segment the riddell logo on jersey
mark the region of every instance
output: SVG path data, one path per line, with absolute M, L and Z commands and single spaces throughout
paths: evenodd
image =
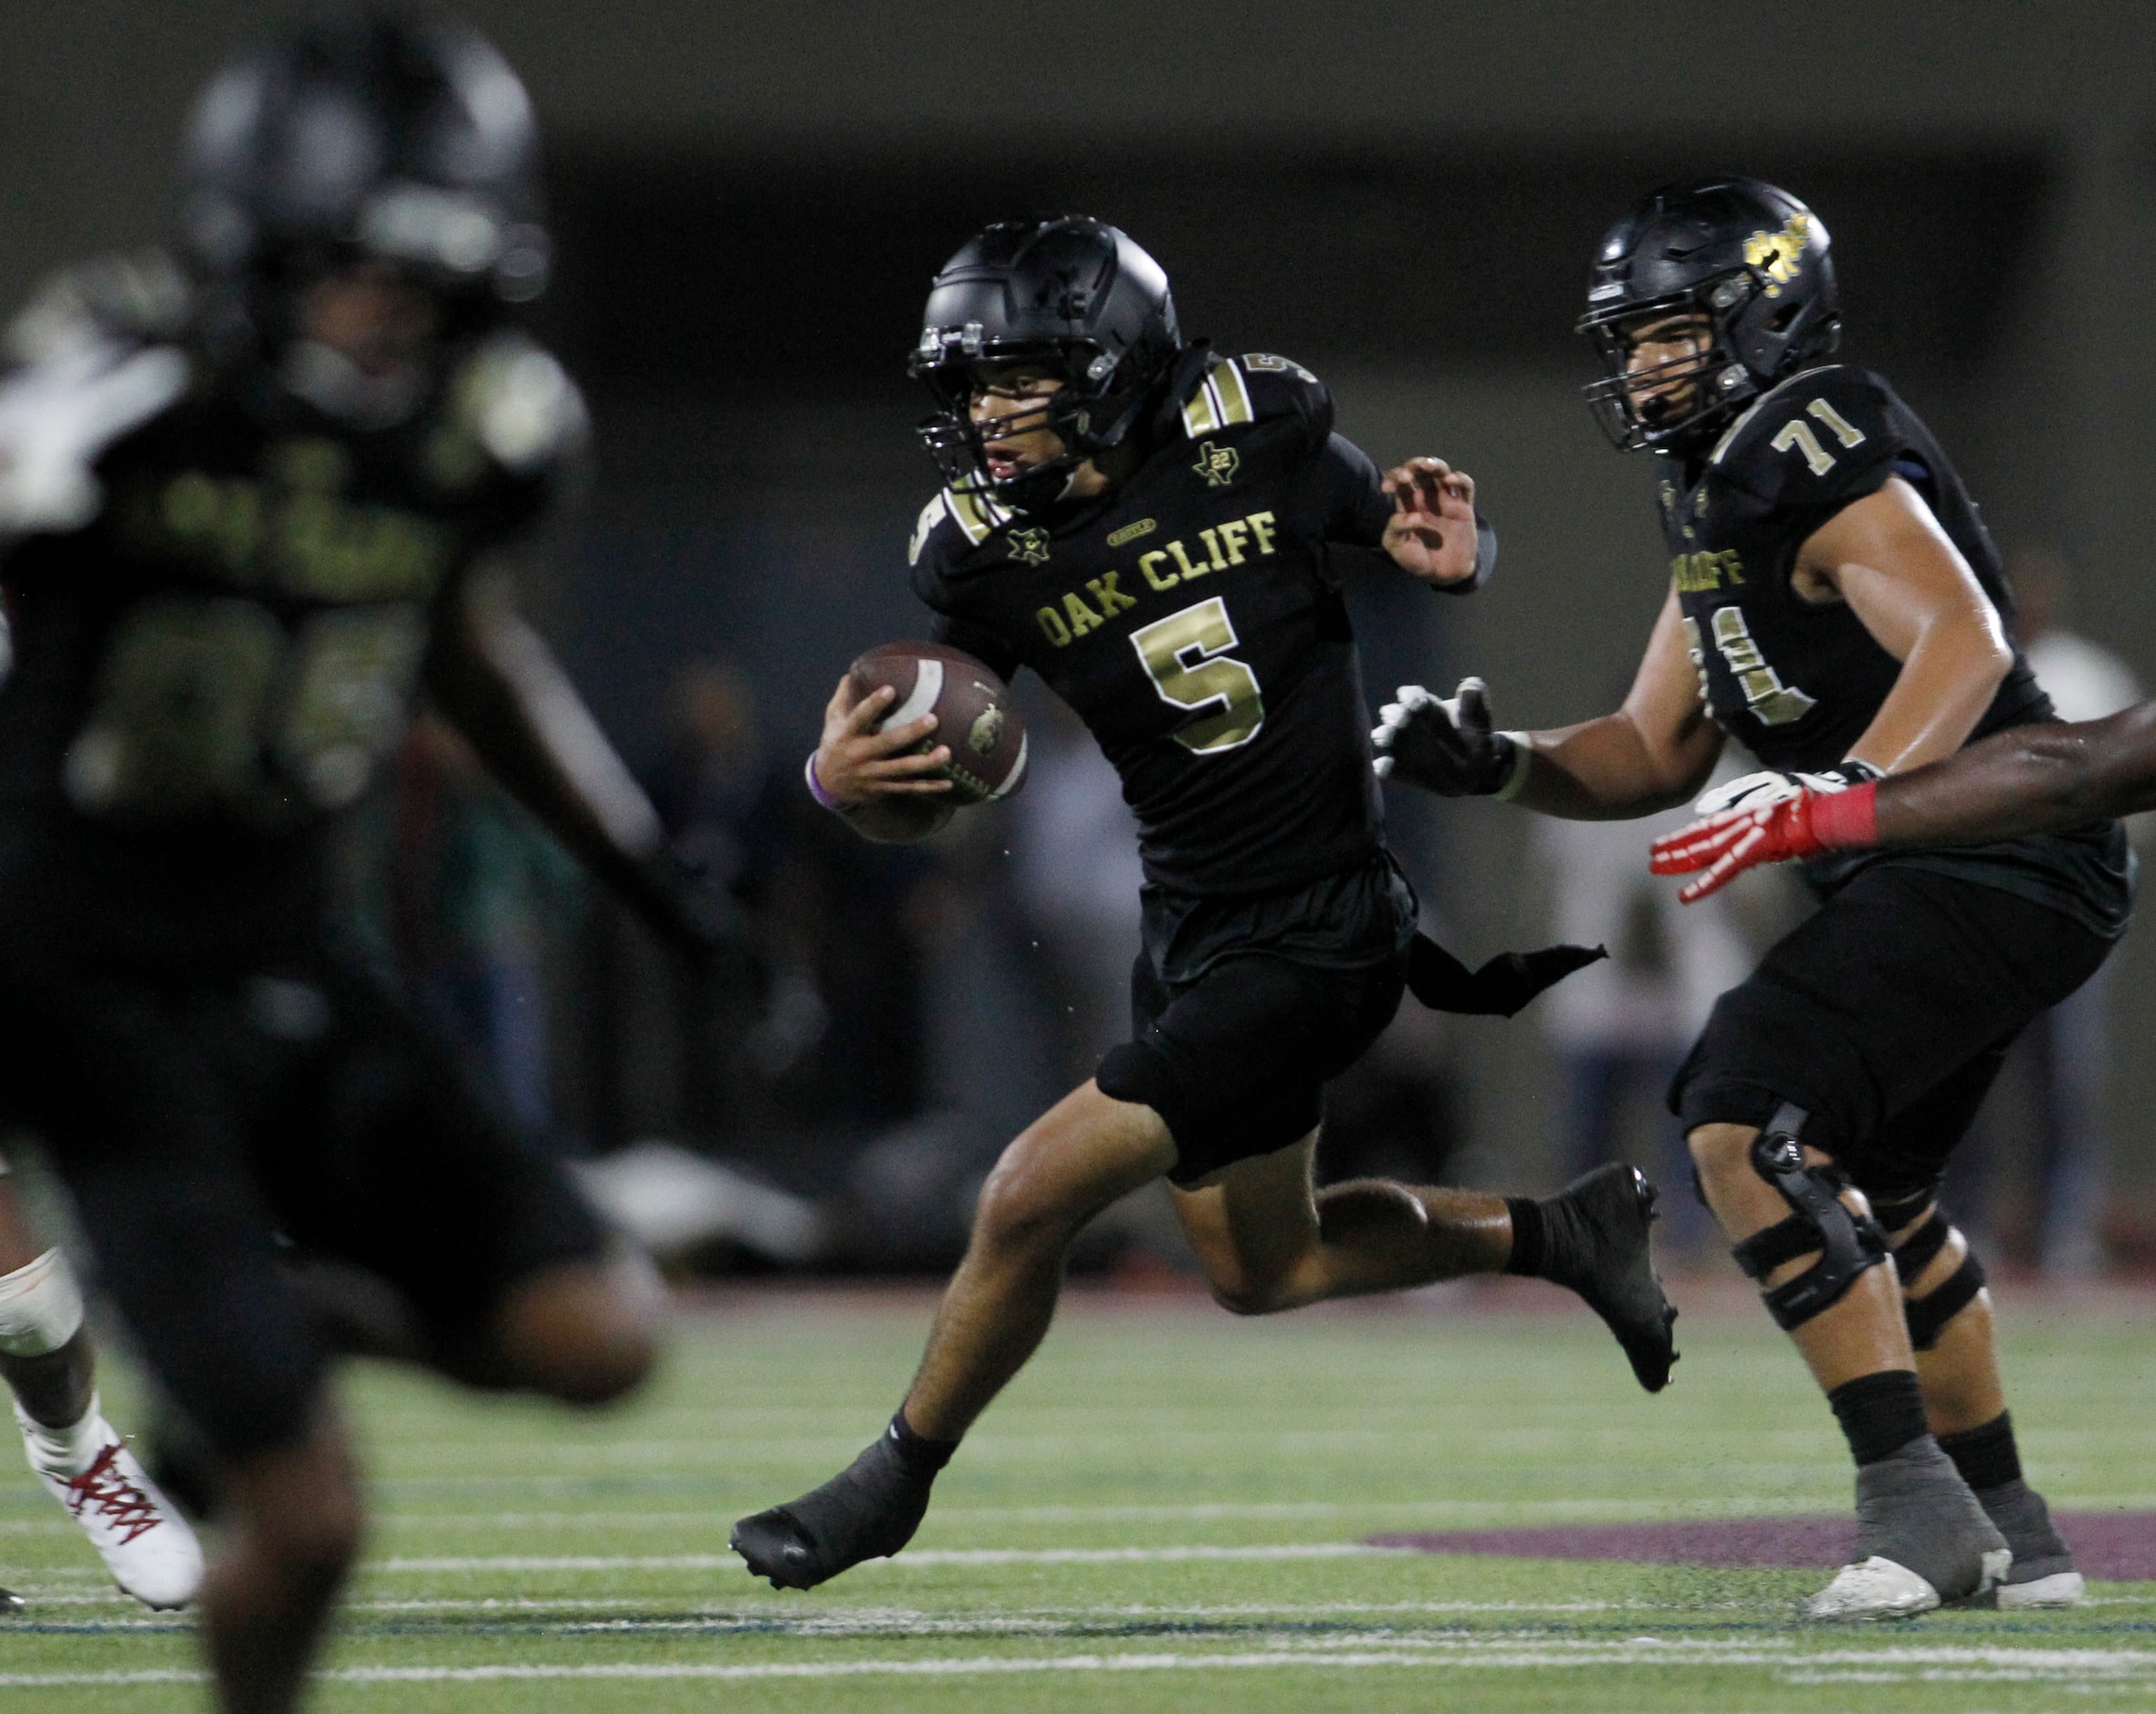
M 1277 553 L 1277 520 L 1274 512 L 1267 509 L 1197 531 L 1201 551 L 1194 558 L 1183 538 L 1139 556 L 1137 570 L 1150 590 L 1166 593 L 1188 581 Z M 1060 606 L 1042 606 L 1035 615 L 1041 630 L 1052 645 L 1060 649 L 1102 626 L 1109 617 L 1140 605 L 1139 597 L 1121 588 L 1122 570 L 1109 572 L 1064 595 Z

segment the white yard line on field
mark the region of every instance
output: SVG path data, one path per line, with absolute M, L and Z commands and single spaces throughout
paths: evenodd
M 1566 1510 L 1638 1510 L 1638 1500 L 1513 1500 L 1405 1498 L 1345 1501 L 1309 1501 L 1070 1504 L 1014 1507 L 954 1505 L 937 1508 L 933 1521 L 941 1525 L 995 1523 L 1165 1522 L 1366 1516 L 1381 1519 L 1431 1518 Z M 447 1512 L 397 1510 L 379 1514 L 377 1524 L 416 1529 L 460 1527 L 511 1529 L 705 1527 L 709 1520 L 678 1508 L 662 1511 L 600 1510 Z M 1755 1502 L 1766 1510 L 1750 1513 L 1743 1500 L 1727 1497 L 1679 1504 L 1676 1514 L 1780 1516 L 1801 1496 L 1786 1494 Z M 64 1533 L 71 1526 L 60 1520 L 50 1528 Z
M 971 1615 L 885 1608 L 840 1608 L 810 1616 L 775 1601 L 759 1605 L 715 1604 L 701 1591 L 672 1597 L 688 1604 L 679 1619 L 654 1621 L 658 1625 L 730 1621 L 781 1632 L 826 1636 L 837 1634 L 905 1635 L 935 1629 L 995 1628 L 1009 1625 L 1077 1625 L 1112 1620 L 1181 1621 L 1237 1618 L 1301 1619 L 1324 1616 L 1438 1616 L 1473 1614 L 1580 1614 L 1624 1611 L 1698 1612 L 1703 1604 L 1637 1601 L 1526 1602 L 1256 1603 L 1204 1605 L 1098 1604 L 1010 1609 Z M 653 1611 L 671 1597 L 497 1597 L 354 1601 L 345 1604 L 348 1613 L 507 1613 Z
M 898 1559 L 864 1562 L 863 1567 L 1062 1563 L 1161 1562 L 1194 1561 L 1274 1561 L 1395 1556 L 1418 1550 L 1377 1547 L 1358 1543 L 1307 1543 L 1251 1546 L 1212 1545 L 1104 1548 L 931 1550 L 907 1552 Z M 385 1573 L 497 1571 L 700 1570 L 741 1567 L 738 1554 L 588 1556 L 471 1556 L 398 1557 L 372 1562 L 366 1569 Z
M 319 1678 L 348 1685 L 564 1680 L 706 1681 L 1206 1670 L 1328 1670 L 1371 1667 L 1471 1671 L 1602 1667 L 1662 1669 L 1763 1667 L 1789 1684 L 1870 1680 L 2010 1682 L 2144 1679 L 2156 1671 L 2156 1654 L 2122 1650 L 1892 1646 L 1806 1652 L 1791 1646 L 1641 1638 L 1624 1643 L 1528 1643 L 1517 1638 L 1400 1640 L 1356 1636 L 1325 1646 L 1208 1653 L 1085 1654 L 807 1662 L 496 1664 L 464 1667 L 357 1665 L 324 1671 Z M 204 1675 L 175 1669 L 131 1672 L 0 1673 L 0 1689 L 204 1682 Z

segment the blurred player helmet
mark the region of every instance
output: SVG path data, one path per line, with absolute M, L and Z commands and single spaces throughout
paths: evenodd
M 1728 176 L 1662 185 L 1643 198 L 1605 235 L 1591 271 L 1586 314 L 1575 329 L 1594 340 L 1607 373 L 1585 391 L 1598 421 L 1617 448 L 1688 452 L 1710 440 L 1741 405 L 1839 345 L 1839 303 L 1827 230 L 1816 214 L 1790 193 L 1757 180 Z M 1687 313 L 1701 317 L 1711 332 L 1701 356 L 1628 374 L 1633 334 L 1653 321 Z M 1694 387 L 1671 387 L 1670 381 L 1697 379 Z
M 1019 510 L 1038 510 L 1063 496 L 1080 463 L 1121 443 L 1151 405 L 1183 345 L 1166 273 L 1152 256 L 1115 226 L 1082 215 L 1001 222 L 987 227 L 950 259 L 934 281 L 908 372 L 926 383 L 939 408 L 921 424 L 921 435 L 949 484 L 986 492 Z M 1039 426 L 1052 429 L 1064 444 L 1062 455 L 1000 482 L 993 479 L 969 409 L 974 376 L 981 365 L 1037 362 L 1063 383 L 1044 404 Z
M 549 256 L 539 183 L 537 128 L 524 87 L 501 56 L 476 32 L 455 20 L 355 16 L 304 25 L 235 57 L 215 78 L 195 105 L 184 152 L 180 235 L 183 252 L 226 320 L 239 319 L 258 349 L 273 351 L 289 337 L 294 295 L 323 272 L 359 261 L 386 262 L 440 294 L 468 329 L 544 290 Z

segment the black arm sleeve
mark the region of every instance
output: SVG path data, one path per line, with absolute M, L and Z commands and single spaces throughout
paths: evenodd
M 1380 549 L 1386 525 L 1394 509 L 1373 461 L 1352 443 L 1333 433 L 1315 461 L 1313 479 L 1316 486 L 1326 539 L 1375 549 Z M 1477 551 L 1472 576 L 1457 582 L 1429 586 L 1447 596 L 1470 594 L 1486 585 L 1495 568 L 1498 542 L 1493 526 L 1477 510 Z
M 1380 476 L 1373 461 L 1360 448 L 1336 433 L 1332 433 L 1316 455 L 1309 477 L 1325 540 L 1376 549 L 1381 545 L 1385 526 L 1394 508 L 1391 500 L 1383 491 Z
M 1009 685 L 1021 664 L 1017 654 L 997 632 L 964 620 L 939 614 L 932 632 L 933 641 L 967 652 L 989 668 Z

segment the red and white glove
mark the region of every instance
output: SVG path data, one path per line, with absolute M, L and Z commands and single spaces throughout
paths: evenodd
M 1690 904 L 1721 890 L 1739 873 L 1762 864 L 1810 858 L 1829 851 L 1863 848 L 1876 843 L 1876 779 L 1825 792 L 1808 788 L 1766 803 L 1724 809 L 1654 841 L 1649 868 L 1658 876 L 1704 872 L 1680 891 L 1680 903 Z

